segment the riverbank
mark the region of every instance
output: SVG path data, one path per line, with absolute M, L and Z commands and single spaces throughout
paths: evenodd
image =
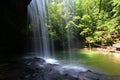
M 120 51 L 114 51 L 116 50 L 112 47 L 107 47 L 109 48 L 85 48 L 80 51 L 86 52 L 84 51 L 88 52 L 92 53 L 90 52 L 97 53 L 107 55 L 112 55 L 113 57 L 116 61 L 120 61 Z
M 108 47 L 106 48 L 84 48 L 81 50 L 90 51 L 94 51 L 103 53 L 108 54 L 118 54 L 119 56 L 120 52 L 120 51 L 117 50 L 113 47 Z

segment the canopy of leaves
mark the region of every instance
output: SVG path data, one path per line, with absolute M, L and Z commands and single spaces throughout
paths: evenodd
M 50 4 L 49 5 L 50 12 L 49 14 L 51 22 L 51 25 L 48 27 L 52 29 L 52 32 L 50 32 L 50 36 L 51 34 L 54 38 L 54 40 L 60 40 L 58 41 L 62 42 L 62 40 L 68 41 L 65 39 L 67 39 L 66 34 L 67 36 L 67 30 L 70 30 L 70 33 L 75 37 L 71 38 L 73 39 L 78 36 L 84 38 L 85 41 L 83 42 L 91 44 L 108 45 L 113 45 L 111 44 L 120 42 L 120 38 L 119 36 L 113 37 L 110 35 L 119 35 L 120 33 L 120 1 L 118 0 L 49 0 Z M 81 41 L 80 39 L 79 41 Z

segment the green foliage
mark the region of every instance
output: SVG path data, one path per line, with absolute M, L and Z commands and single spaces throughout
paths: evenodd
M 120 16 L 120 1 L 118 0 L 113 0 L 113 4 L 112 5 L 114 6 L 112 11 L 116 14 L 113 15 L 116 17 L 116 16 Z
M 115 43 L 120 42 L 120 37 L 113 38 L 109 36 L 113 35 L 111 34 L 120 34 L 120 1 L 118 0 L 76 0 L 76 2 L 73 6 L 72 0 L 50 0 L 50 6 L 49 4 L 50 12 L 51 27 L 52 31 L 51 33 L 50 31 L 50 35 L 52 35 L 54 39 L 54 40 L 58 40 L 62 42 L 62 39 L 66 40 L 64 39 L 68 38 L 66 36 L 67 32 L 65 31 L 69 30 L 71 34 L 75 37 L 79 37 L 77 36 L 84 38 L 86 43 L 93 44 L 106 45 L 110 45 L 113 43 Z M 67 4 L 67 7 L 65 7 L 66 5 L 65 3 L 70 3 L 69 4 Z

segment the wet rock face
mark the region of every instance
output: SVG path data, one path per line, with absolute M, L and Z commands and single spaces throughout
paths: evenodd
M 44 59 L 36 57 L 32 57 L 30 58 L 26 58 L 19 60 L 17 64 L 19 64 L 18 67 L 20 73 L 16 76 L 14 76 L 10 78 L 6 79 L 9 80 L 119 80 L 120 78 L 120 77 L 109 76 L 101 74 L 95 73 L 89 70 L 82 68 L 76 67 L 78 68 L 74 67 L 62 66 L 60 64 L 56 64 L 46 63 L 46 61 Z

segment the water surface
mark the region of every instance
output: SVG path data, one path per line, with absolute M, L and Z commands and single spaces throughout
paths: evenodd
M 69 53 L 66 51 L 60 51 L 56 53 L 57 55 L 56 54 L 56 59 L 60 61 L 61 64 L 68 65 L 72 65 L 81 66 L 96 72 L 107 74 L 112 75 L 120 75 L 120 55 L 118 54 L 114 54 L 106 53 L 106 54 L 101 52 L 89 51 L 87 51 L 75 50 L 70 53 L 73 55 L 69 56 Z

